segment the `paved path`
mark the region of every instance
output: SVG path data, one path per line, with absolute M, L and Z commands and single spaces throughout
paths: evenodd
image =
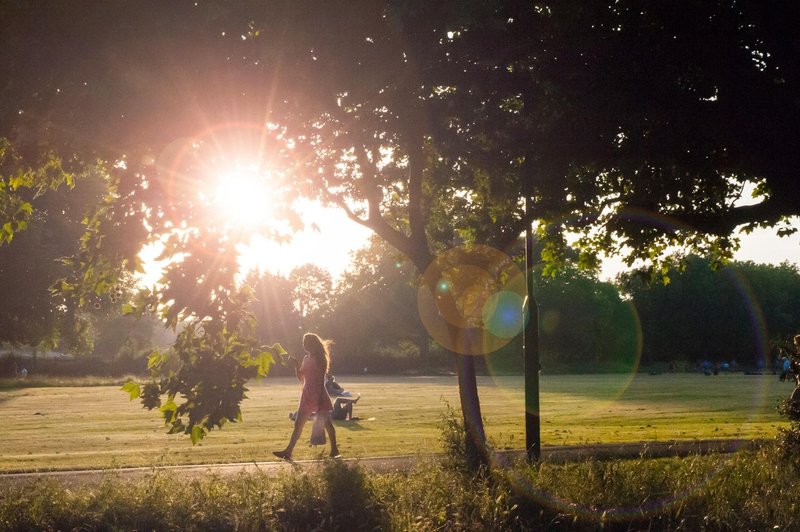
M 210 475 L 228 476 L 244 473 L 259 473 L 275 475 L 295 469 L 312 470 L 325 462 L 315 460 L 308 460 L 290 463 L 273 461 L 265 462 L 166 466 L 96 470 L 77 470 L 0 474 L 0 485 L 12 482 L 29 482 L 46 478 L 60 481 L 69 484 L 89 484 L 99 482 L 108 477 L 120 477 L 133 478 L 149 476 L 159 472 L 176 473 L 184 477 Z M 542 462 L 561 463 L 591 459 L 605 460 L 643 457 L 652 458 L 714 453 L 732 453 L 745 448 L 753 448 L 762 444 L 762 440 L 751 441 L 741 440 L 698 440 L 690 441 L 656 442 L 592 445 L 547 446 L 542 449 Z M 394 457 L 376 457 L 352 459 L 344 458 L 343 463 L 357 464 L 371 471 L 382 472 L 408 469 L 423 457 L 417 456 L 398 456 Z M 524 458 L 524 451 L 502 451 L 495 455 L 496 461 L 502 465 Z

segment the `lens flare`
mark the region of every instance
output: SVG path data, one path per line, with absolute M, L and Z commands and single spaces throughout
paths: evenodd
M 524 302 L 524 298 L 515 292 L 506 290 L 503 290 L 493 294 L 486 300 L 481 313 L 482 318 L 486 328 L 490 333 L 500 338 L 504 338 L 511 339 L 518 335 L 522 330 L 524 323 L 524 314 L 519 310 L 523 308 Z
M 472 355 L 484 355 L 500 349 L 521 332 L 525 321 L 523 304 L 526 293 L 524 274 L 510 256 L 498 250 L 487 246 L 460 246 L 449 250 L 436 258 L 423 275 L 418 291 L 418 309 L 422 321 L 432 338 L 445 348 L 456 353 Z

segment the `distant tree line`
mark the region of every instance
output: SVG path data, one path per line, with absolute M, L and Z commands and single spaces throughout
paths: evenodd
M 643 343 L 642 360 L 646 363 L 681 361 L 695 363 L 704 359 L 713 363 L 734 361 L 746 369 L 769 369 L 775 361 L 778 348 L 788 342 L 792 335 L 800 332 L 800 272 L 795 264 L 768 265 L 749 262 L 734 262 L 718 270 L 713 269 L 709 261 L 698 257 L 689 257 L 684 269 L 668 272 L 669 283 L 653 284 L 645 282 L 633 272 L 621 278 L 623 290 L 636 309 L 641 326 Z
M 541 267 L 531 270 L 539 310 L 541 361 L 543 372 L 578 372 L 629 371 L 638 367 L 662 367 L 693 368 L 699 361 L 736 362 L 742 370 L 770 369 L 778 348 L 800 329 L 800 272 L 795 264 L 768 265 L 737 261 L 715 270 L 712 260 L 690 255 L 683 267 L 670 270 L 664 278 L 653 283 L 645 272 L 632 271 L 622 275 L 615 282 L 603 281 L 596 274 L 568 266 L 554 275 L 543 275 Z M 285 278 L 268 275 L 258 277 L 260 332 L 264 342 L 284 341 L 298 353 L 297 333 L 307 327 L 335 340 L 333 370 L 344 373 L 368 371 L 399 373 L 450 371 L 453 366 L 446 352 L 433 342 L 419 318 L 412 267 L 377 239 L 354 256 L 353 265 L 320 301 L 306 316 L 299 316 L 300 287 Z M 522 339 L 518 337 L 480 362 L 484 371 L 514 373 L 522 371 Z M 267 316 L 278 316 L 278 320 L 267 320 Z

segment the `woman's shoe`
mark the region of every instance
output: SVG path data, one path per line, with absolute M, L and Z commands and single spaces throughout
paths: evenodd
M 283 451 L 277 451 L 273 452 L 273 455 L 281 459 L 292 462 L 291 461 L 291 454 L 287 452 L 285 450 Z

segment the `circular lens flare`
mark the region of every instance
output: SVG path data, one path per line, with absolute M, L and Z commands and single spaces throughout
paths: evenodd
M 418 291 L 418 307 L 421 320 L 434 340 L 448 350 L 459 354 L 485 355 L 501 348 L 521 332 L 525 321 L 524 304 L 526 289 L 524 274 L 510 256 L 494 248 L 478 245 L 453 248 L 438 256 L 423 274 Z
M 481 314 L 483 322 L 487 330 L 499 338 L 505 338 L 510 339 L 515 337 L 521 332 L 524 325 L 524 313 L 519 311 L 523 308 L 524 302 L 524 298 L 512 291 L 502 290 L 491 295 L 484 304 Z

